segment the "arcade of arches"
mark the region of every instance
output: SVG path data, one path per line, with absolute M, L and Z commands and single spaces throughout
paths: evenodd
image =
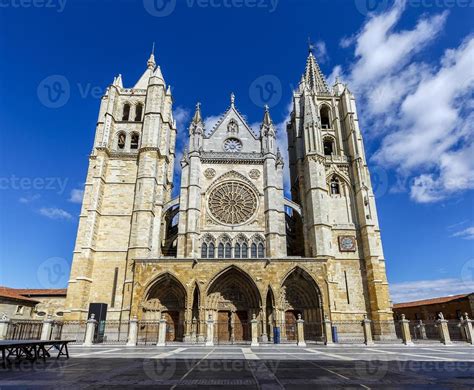
M 323 337 L 322 326 L 323 311 L 321 295 L 318 286 L 307 272 L 298 267 L 294 268 L 284 279 L 280 286 L 267 286 L 266 291 L 260 291 L 255 282 L 246 272 L 235 266 L 230 266 L 221 271 L 210 280 L 207 286 L 199 286 L 197 282 L 193 282 L 188 290 L 177 278 L 169 273 L 164 273 L 152 282 L 146 292 L 140 308 L 140 319 L 154 321 L 164 317 L 167 322 L 166 341 L 204 341 L 206 333 L 206 320 L 210 318 L 214 319 L 214 341 L 220 343 L 234 343 L 251 341 L 250 323 L 253 318 L 257 319 L 259 340 L 265 342 L 272 342 L 275 327 L 279 327 L 281 340 L 296 341 L 296 320 L 300 314 L 305 320 L 305 340 L 321 341 Z

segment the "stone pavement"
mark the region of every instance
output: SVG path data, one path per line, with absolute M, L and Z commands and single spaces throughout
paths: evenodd
M 122 345 L 104 345 L 91 347 L 71 346 L 69 360 L 50 360 L 46 362 L 23 362 L 15 364 L 9 369 L 0 369 L 0 387 L 34 388 L 38 387 L 59 388 L 150 387 L 167 389 L 214 388 L 228 387 L 240 389 L 312 389 L 322 387 L 333 388 L 431 388 L 472 389 L 474 385 L 474 348 L 466 345 L 443 346 L 438 344 L 409 347 L 399 345 L 353 346 L 309 346 L 305 348 L 281 345 L 255 347 L 245 346 L 227 346 L 205 347 L 190 345 L 126 347 Z

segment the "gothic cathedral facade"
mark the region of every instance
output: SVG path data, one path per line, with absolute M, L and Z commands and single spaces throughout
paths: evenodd
M 168 320 L 169 340 L 204 341 L 207 318 L 212 318 L 217 325 L 215 335 L 220 341 L 245 340 L 249 337 L 247 324 L 252 318 L 257 320 L 260 341 L 272 341 L 274 327 L 280 327 L 282 339 L 292 340 L 295 319 L 304 318 L 306 339 L 324 340 L 324 320 L 341 323 L 371 318 L 374 339 L 393 338 L 392 315 L 377 213 L 354 98 L 347 86 L 338 82 L 330 89 L 311 50 L 299 85 L 293 94 L 293 108 L 287 128 L 289 161 L 284 161 L 277 145 L 277 130 L 272 121 L 269 110 L 265 108 L 259 134 L 252 129 L 238 110 L 233 93 L 228 108 L 212 129 L 206 129 L 199 103 L 189 126 L 187 147 L 180 161 L 175 162 L 177 129 L 172 110 L 173 97 L 152 54 L 146 70 L 133 88 L 124 88 L 120 74 L 108 88 L 101 102 L 93 149 L 91 153 L 68 290 L 65 315 L 68 320 L 85 320 L 91 303 L 105 304 L 107 320 L 128 320 L 136 317 L 140 321 Z M 174 164 L 180 164 L 182 173 L 179 195 L 172 197 Z M 291 200 L 285 197 L 283 185 L 284 162 L 290 166 Z

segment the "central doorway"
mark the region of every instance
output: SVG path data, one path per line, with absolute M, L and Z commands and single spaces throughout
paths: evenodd
M 215 329 L 215 341 L 222 344 L 231 343 L 249 343 L 251 339 L 250 324 L 249 320 L 253 314 L 258 315 L 261 301 L 259 291 L 252 279 L 244 272 L 235 266 L 231 266 L 217 276 L 211 284 L 207 293 L 207 302 L 211 311 L 215 313 L 214 317 L 217 321 Z
M 219 310 L 217 318 L 217 341 L 222 344 L 229 343 L 242 343 L 250 340 L 250 336 L 248 319 L 248 315 L 247 311 L 241 310 L 234 312 L 227 310 Z

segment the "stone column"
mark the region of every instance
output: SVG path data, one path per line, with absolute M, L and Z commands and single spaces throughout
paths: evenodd
M 301 347 L 306 347 L 306 345 L 304 337 L 304 321 L 301 316 L 301 314 L 298 314 L 297 325 L 297 345 Z
M 439 314 L 439 318 L 437 321 L 440 336 L 440 340 L 444 345 L 448 345 L 452 344 L 450 338 L 448 326 L 448 321 L 444 319 L 444 315 L 441 313 Z
M 266 314 L 265 310 L 261 309 L 260 312 L 260 323 L 262 328 L 261 335 L 258 339 L 262 342 L 267 342 L 268 340 L 267 329 L 266 322 L 267 324 Z
M 422 320 L 419 320 L 417 327 L 419 331 L 420 338 L 423 340 L 427 340 L 426 329 L 425 325 Z
M 98 322 L 95 318 L 95 314 L 91 314 L 91 316 L 86 325 L 86 331 L 83 346 L 92 346 L 94 342 L 94 336 L 96 327 Z
M 207 335 L 205 345 L 208 346 L 213 346 L 214 344 L 213 339 L 214 341 L 214 321 L 211 314 L 210 313 L 207 322 Z
M 204 332 L 205 326 L 205 320 L 204 322 L 205 316 L 205 312 L 203 307 L 199 307 L 199 312 L 198 316 L 199 318 L 198 323 L 198 327 L 197 342 L 204 342 L 205 340 Z
M 165 317 L 164 318 L 164 314 L 159 321 L 159 330 L 157 346 L 165 346 L 166 344 L 166 325 L 167 325 Z
M 136 316 L 131 320 L 130 319 L 129 325 L 128 340 L 126 346 L 129 347 L 133 347 L 137 345 L 138 331 L 138 320 Z
M 328 316 L 326 314 L 323 322 L 324 326 L 325 340 L 325 345 L 333 345 L 334 343 L 334 341 L 332 335 L 332 324 Z
M 255 314 L 252 315 L 251 326 L 251 346 L 259 346 L 258 337 L 258 321 Z
M 197 321 L 196 317 L 194 317 L 192 318 L 191 333 L 191 341 L 192 343 L 196 343 L 197 339 Z
M 472 320 L 470 320 L 467 312 L 465 313 L 464 314 L 464 319 L 462 323 L 463 328 L 464 326 L 464 331 L 468 340 L 466 341 L 472 345 L 474 345 L 474 337 L 472 324 Z
M 6 317 L 5 317 L 1 319 L 0 320 L 0 340 L 5 340 L 7 336 L 8 327 L 11 320 Z
M 48 315 L 46 319 L 43 322 L 42 330 L 40 340 L 50 340 L 51 338 L 52 333 L 52 329 L 54 321 L 52 320 L 51 315 Z
M 404 344 L 408 346 L 412 346 L 413 344 L 411 337 L 409 326 L 410 321 L 406 319 L 404 314 L 401 314 L 401 319 L 399 322 L 401 329 L 403 344 Z
M 364 340 L 365 345 L 372 345 L 374 344 L 372 335 L 371 324 L 372 320 L 368 319 L 366 314 L 364 314 L 364 318 L 362 322 L 363 329 L 364 331 Z

